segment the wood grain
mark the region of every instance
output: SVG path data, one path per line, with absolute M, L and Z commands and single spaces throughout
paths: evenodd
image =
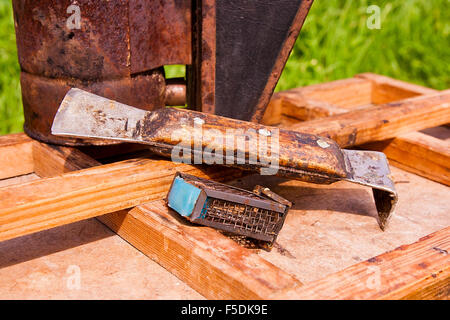
M 330 116 L 367 107 L 376 104 L 382 104 L 406 99 L 421 95 L 426 95 L 440 92 L 439 91 L 410 83 L 371 73 L 357 74 L 354 78 L 343 79 L 335 81 L 282 91 L 277 93 L 270 102 L 268 109 L 272 108 L 272 103 L 277 103 L 282 105 L 281 114 L 304 121 Z
M 370 107 L 332 116 L 326 118 L 313 120 L 292 125 L 287 129 L 303 132 L 312 133 L 328 137 L 334 140 L 342 147 L 348 147 L 374 141 L 379 141 L 389 139 L 405 133 L 420 130 L 450 122 L 450 90 L 446 90 L 438 93 L 406 99 L 399 102 L 394 102 Z
M 152 200 L 164 198 L 174 174 L 178 170 L 209 178 L 216 178 L 221 176 L 236 177 L 241 175 L 240 171 L 229 169 L 218 170 L 214 167 L 196 167 L 188 165 L 174 164 L 169 161 L 153 160 L 142 158 L 124 161 L 102 166 L 91 168 L 14 186 L 0 190 L 0 241 L 43 230 L 135 206 Z
M 349 78 L 321 84 L 317 84 L 275 93 L 270 101 L 263 118 L 262 123 L 268 125 L 274 125 L 282 122 L 282 115 L 303 121 L 307 121 L 347 112 L 372 103 L 372 84 L 370 80 L 365 79 Z
M 162 265 L 199 292 L 210 298 L 255 299 L 264 298 L 347 299 L 448 298 L 450 278 L 448 254 L 450 234 L 448 227 L 411 245 L 405 246 L 355 265 L 330 276 L 302 287 L 300 282 L 293 276 L 281 270 L 250 250 L 243 248 L 230 239 L 210 228 L 195 227 L 179 219 L 168 210 L 163 201 L 174 173 L 178 170 L 218 180 L 230 179 L 241 174 L 235 170 L 210 167 L 195 168 L 187 165 L 176 165 L 168 161 L 151 160 L 143 158 L 129 160 L 70 173 L 66 172 L 99 165 L 99 163 L 75 149 L 55 147 L 34 142 L 28 151 L 32 168 L 43 177 L 53 177 L 6 188 L 0 191 L 0 241 L 9 238 L 96 216 L 131 244 Z M 438 141 L 424 140 L 421 145 L 417 143 L 418 138 L 416 134 L 411 137 L 411 143 L 420 149 L 408 152 L 421 158 L 421 147 L 427 149 L 423 159 L 413 160 L 417 163 L 432 156 L 438 170 L 444 170 L 448 158 L 443 157 L 442 144 Z M 415 101 L 400 104 L 414 110 L 425 107 L 423 103 Z M 17 136 L 9 141 L 27 141 L 26 137 Z M 130 211 L 115 211 L 141 204 Z M 373 276 L 380 274 L 380 287 Z M 395 113 L 398 124 L 405 120 Z M 9 138 L 5 138 L 3 146 L 7 147 Z M 397 148 L 412 149 L 405 144 Z M 421 170 L 425 170 L 428 163 L 424 162 Z M 9 146 L 22 144 L 9 142 Z M 371 128 L 375 132 L 380 128 Z M 433 93 L 433 100 L 438 95 Z
M 99 219 L 135 247 L 174 274 L 208 299 L 262 299 L 275 293 L 297 287 L 302 284 L 293 277 L 260 257 L 253 251 L 242 247 L 234 241 L 211 228 L 195 226 L 182 220 L 166 206 L 164 201 L 160 200 L 139 206 L 128 212 L 123 211 L 99 217 Z
M 27 173 L 29 174 L 25 174 L 8 178 L 0 180 L 0 188 L 3 187 L 8 187 L 12 185 L 19 184 L 40 179 L 40 177 L 34 173 Z
M 33 147 L 33 154 L 34 172 L 42 178 L 52 177 L 60 174 L 92 167 L 100 165 L 100 163 L 75 148 L 72 148 L 45 144 L 34 140 Z
M 27 174 L 32 173 L 34 169 L 32 150 L 33 140 L 24 134 L 20 132 L 19 134 L 15 134 L 0 136 L 0 179 L 4 179 Z
M 429 235 L 410 245 L 404 245 L 392 251 L 380 255 L 314 282 L 284 293 L 272 296 L 273 299 L 403 299 L 448 299 L 450 295 L 450 258 L 449 254 L 450 248 L 450 226 L 439 231 Z
M 442 139 L 438 139 L 426 134 L 419 132 L 413 132 L 398 136 L 394 139 L 366 145 L 363 147 L 384 152 L 390 160 L 391 164 L 403 169 L 450 186 L 450 146 L 449 142 Z M 413 96 L 432 94 L 437 93 L 437 90 L 432 89 L 383 76 L 371 73 L 363 73 L 355 77 L 369 80 L 373 83 L 372 98 L 373 103 L 382 103 L 394 101 Z
M 412 132 L 390 140 L 366 144 L 361 147 L 368 149 L 382 151 L 388 156 L 390 164 L 419 175 L 446 185 L 450 185 L 450 141 L 443 140 L 418 132 Z
M 353 110 L 364 109 L 368 112 L 374 104 L 391 102 L 422 95 L 437 95 L 440 91 L 371 73 L 355 75 L 355 78 L 347 79 L 280 92 L 274 98 L 273 104 L 277 106 L 277 113 L 271 117 L 274 123 L 286 122 L 286 118 L 281 117 L 281 113 L 292 118 L 303 120 L 318 119 L 348 112 Z M 448 143 L 419 132 L 413 132 L 405 135 L 399 135 L 392 139 L 361 145 L 362 148 L 384 152 L 393 164 L 401 168 L 444 184 L 449 184 L 449 158 Z M 356 97 L 344 102 L 347 96 Z M 311 96 L 321 101 L 311 100 Z M 361 100 L 354 100 L 359 96 Z M 370 86 L 369 91 L 366 85 Z M 330 122 L 334 118 L 329 118 Z
M 209 228 L 195 227 L 180 220 L 170 213 L 161 199 L 133 209 L 128 213 L 124 211 L 102 216 L 98 218 L 118 232 L 122 237 L 208 298 L 234 298 L 238 299 L 259 298 L 296 298 L 314 298 L 315 292 L 301 290 L 300 283 L 292 276 L 276 267 L 250 250 L 241 247 L 228 238 Z M 400 290 L 386 296 L 411 298 L 444 297 L 448 286 L 448 269 L 444 270 L 436 276 L 420 274 L 414 269 L 414 274 L 409 268 L 404 273 L 401 268 L 402 282 L 396 287 Z M 418 248 L 411 248 L 411 252 L 404 248 L 396 257 L 409 257 L 417 260 L 416 267 L 419 271 L 426 265 L 428 270 L 440 270 L 440 260 L 427 259 Z M 75 172 L 74 175 L 83 176 L 91 170 L 106 171 L 115 169 L 114 164 Z M 437 253 L 448 251 L 448 242 L 442 243 L 436 240 L 433 244 Z M 140 159 L 127 161 L 136 164 L 138 172 L 145 172 L 151 166 L 135 163 Z M 56 174 L 66 167 L 50 165 L 45 172 Z M 332 283 L 337 287 L 346 284 L 345 277 L 334 279 Z M 346 297 L 338 288 L 338 294 L 326 298 L 342 299 Z M 390 289 L 382 281 L 381 298 L 385 297 L 384 291 Z M 63 152 L 52 152 L 53 156 L 64 156 L 68 151 Z M 395 260 L 389 266 L 402 266 L 401 261 Z M 166 162 L 171 168 L 175 165 L 166 161 L 143 160 L 150 162 Z M 372 269 L 366 269 L 367 277 L 373 276 Z M 110 196 L 114 200 L 121 201 L 120 197 Z M 158 172 L 163 171 L 157 166 L 152 167 Z M 160 193 L 159 199 L 165 196 L 166 191 Z M 160 184 L 169 183 L 170 179 L 166 182 L 160 179 Z M 56 178 L 66 177 L 71 174 L 64 174 Z M 56 189 L 55 193 L 60 193 L 65 190 Z M 76 162 L 79 156 L 69 160 Z M 378 259 L 369 259 L 371 264 Z M 418 268 L 417 263 L 426 263 Z M 96 205 L 94 200 L 88 205 Z M 220 177 L 229 175 L 223 172 Z M 354 285 L 359 282 L 349 281 Z M 420 279 L 419 283 L 413 280 Z M 444 238 L 449 238 L 447 233 Z M 71 164 L 76 167 L 76 163 Z
M 377 104 L 381 104 L 399 100 L 408 98 L 420 95 L 426 95 L 436 93 L 439 91 L 433 89 L 414 84 L 384 76 L 376 74 L 370 73 L 361 73 L 363 74 L 356 75 L 355 78 L 368 80 L 372 82 L 372 93 L 371 97 L 372 103 Z
M 233 299 L 260 299 L 277 291 L 288 289 L 301 285 L 299 281 L 260 257 L 253 251 L 245 249 L 235 242 L 213 229 L 204 227 L 200 228 L 176 218 L 169 210 L 163 201 L 159 200 L 135 208 L 128 212 L 124 210 L 98 216 L 99 220 L 137 248 L 207 297 L 215 299 L 224 298 Z M 70 171 L 100 165 L 97 161 L 73 148 L 50 146 L 36 142 L 33 150 L 36 166 L 41 177 L 50 177 Z M 157 193 L 157 198 L 164 198 L 170 185 L 172 177 L 176 164 L 162 161 L 170 171 L 170 178 L 164 181 L 155 177 L 155 187 L 147 189 L 150 195 L 157 189 L 168 189 Z M 55 216 L 49 223 L 45 225 L 45 229 L 59 225 L 79 220 L 67 208 L 62 210 L 67 219 L 59 219 Z M 78 193 L 70 195 L 76 204 L 84 203 L 90 209 L 96 208 L 95 201 L 86 202 Z M 216 180 L 230 179 L 235 176 L 229 168 L 216 173 Z M 96 199 L 110 196 L 112 201 L 119 202 L 124 200 L 114 195 L 109 195 L 99 185 Z M 75 176 L 91 176 L 87 180 L 98 181 L 94 176 L 79 170 Z M 66 175 L 58 177 L 62 184 L 73 185 Z M 112 169 L 103 166 L 96 168 L 101 172 L 115 171 L 119 168 Z M 157 172 L 161 172 L 155 164 L 156 161 L 147 160 Z M 190 168 L 193 174 L 202 175 L 199 169 Z M 65 193 L 61 188 L 57 188 L 55 193 Z M 114 172 L 108 172 L 120 180 Z M 131 159 L 131 166 L 137 164 Z M 130 183 L 130 190 L 135 186 Z M 102 176 L 103 181 L 108 178 Z M 45 197 L 52 197 L 48 193 Z

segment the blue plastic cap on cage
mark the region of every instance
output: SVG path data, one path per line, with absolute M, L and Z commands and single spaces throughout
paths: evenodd
M 168 203 L 169 207 L 178 212 L 182 216 L 189 217 L 192 213 L 201 191 L 202 190 L 196 187 L 191 184 L 185 182 L 183 178 L 177 176 L 174 180 L 171 190 L 168 196 Z

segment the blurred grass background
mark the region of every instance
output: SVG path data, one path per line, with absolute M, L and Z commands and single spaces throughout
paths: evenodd
M 14 25 L 12 13 L 12 5 L 10 0 L 0 0 L 0 134 L 5 134 L 13 132 L 18 132 L 22 131 L 23 119 L 21 100 L 20 83 L 19 78 L 20 68 L 18 64 L 15 38 Z
M 371 0 L 316 0 L 312 7 L 278 84 L 276 91 L 323 82 L 350 77 L 357 73 L 366 72 L 373 72 L 438 89 L 450 88 L 450 13 L 450 0 Z M 22 131 L 23 120 L 19 79 L 20 68 L 18 64 L 11 4 L 11 0 L 0 0 L 0 134 L 4 134 Z M 381 29 L 368 29 L 366 23 L 372 12 L 367 13 L 367 8 L 371 5 L 378 5 L 381 10 Z M 166 66 L 167 77 L 183 76 L 184 66 Z

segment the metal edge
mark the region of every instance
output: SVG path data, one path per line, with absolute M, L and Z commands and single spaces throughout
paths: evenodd
M 380 228 L 384 231 L 388 225 L 391 218 L 395 210 L 396 205 L 398 201 L 398 195 L 393 181 L 390 175 L 390 171 L 388 161 L 384 153 L 372 151 L 353 150 L 341 149 L 344 155 L 346 167 L 349 176 L 343 180 L 372 188 L 373 194 L 378 215 L 378 221 Z

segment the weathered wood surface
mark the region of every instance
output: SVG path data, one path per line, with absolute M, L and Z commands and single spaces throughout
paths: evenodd
M 345 267 L 406 243 L 410 243 L 449 224 L 447 215 L 448 201 L 445 196 L 448 192 L 446 187 L 402 171 L 395 168 L 393 173 L 401 198 L 400 207 L 393 219 L 394 224 L 385 232 L 380 232 L 376 226 L 376 213 L 371 194 L 367 188 L 356 188 L 345 182 L 332 186 L 314 186 L 301 182 L 254 176 L 241 179 L 235 184 L 248 188 L 257 183 L 268 186 L 289 199 L 296 199 L 287 221 L 272 252 L 253 252 L 294 277 L 308 283 L 322 278 Z M 208 228 L 200 228 L 187 224 L 171 215 L 162 202 L 152 202 L 146 209 L 136 208 L 132 219 L 123 213 L 117 213 L 103 216 L 99 219 L 104 222 L 119 233 L 122 237 L 167 268 L 207 297 L 240 297 L 231 283 L 223 284 L 227 290 L 219 294 L 205 283 L 205 279 L 194 278 L 177 262 L 180 256 L 173 257 L 171 251 L 161 248 L 161 238 L 167 235 L 168 229 L 178 235 L 182 229 L 183 237 L 171 237 L 166 243 L 182 243 L 181 248 L 176 246 L 179 254 L 187 259 L 194 259 L 193 269 L 200 268 L 202 274 L 207 272 L 216 278 L 219 283 L 224 280 L 219 275 L 214 264 L 203 264 L 199 262 L 208 257 L 207 261 L 212 259 L 203 251 L 192 251 L 192 242 L 186 242 L 185 237 L 212 239 L 201 243 L 214 253 L 217 245 L 208 241 L 226 241 L 223 235 Z M 218 255 L 227 261 L 228 268 L 242 259 L 242 253 L 247 254 L 248 249 L 242 251 L 240 256 L 232 249 L 226 254 L 220 250 Z M 245 280 L 243 286 L 248 290 L 254 290 L 260 283 Z M 146 236 L 156 230 L 157 234 L 151 237 Z M 439 290 L 429 292 L 439 296 Z M 269 275 L 280 271 L 273 269 Z M 271 289 L 266 287 L 263 291 L 267 293 Z M 346 198 L 345 204 L 341 201 L 342 197 Z M 423 195 L 422 189 L 429 190 Z M 275 289 L 271 292 L 284 292 Z M 293 286 L 300 285 L 294 281 Z
M 339 183 L 336 188 L 311 185 L 295 181 L 257 177 L 249 177 L 235 183 L 240 186 L 248 186 L 257 183 L 269 186 L 283 196 L 296 200 L 272 252 L 256 251 L 241 248 L 214 230 L 184 223 L 171 215 L 159 201 L 146 205 L 144 213 L 139 209 L 133 209 L 133 217 L 120 212 L 103 216 L 102 221 L 112 221 L 122 237 L 179 277 L 206 296 L 211 298 L 240 296 L 238 291 L 263 288 L 265 293 L 278 292 L 281 296 L 271 295 L 272 299 L 292 297 L 297 290 L 289 291 L 287 274 L 301 280 L 308 285 L 314 281 L 403 244 L 412 242 L 449 223 L 447 214 L 448 200 L 444 197 L 448 192 L 446 187 L 395 168 L 394 177 L 399 187 L 401 212 L 394 216 L 391 226 L 386 232 L 381 232 L 376 225 L 376 214 L 369 189 L 356 189 L 345 183 Z M 136 278 L 136 272 L 121 264 L 123 255 L 131 255 L 115 241 L 100 238 L 105 232 L 86 226 L 86 221 L 3 242 L 6 263 L 0 271 L 9 296 L 21 297 L 37 295 L 64 298 L 73 297 L 96 298 L 159 298 L 142 291 L 142 284 Z M 248 262 L 261 260 L 265 260 L 262 270 L 272 263 L 274 269 L 268 275 L 279 272 L 288 291 L 269 290 L 283 287 L 277 281 L 275 285 L 264 285 L 265 273 L 259 278 L 248 281 L 250 276 L 241 276 L 250 269 L 235 266 L 249 266 Z M 80 264 L 83 277 L 82 291 L 69 291 L 61 282 L 69 264 Z M 159 297 L 189 298 L 198 296 L 191 293 L 181 296 L 178 289 L 171 289 L 172 295 L 158 290 Z M 202 277 L 206 272 L 226 287 L 221 291 L 214 285 L 207 286 L 207 280 L 215 279 Z M 148 286 L 155 287 L 154 281 L 141 275 L 153 267 L 139 267 L 139 278 L 144 277 Z M 150 271 L 153 277 L 168 279 L 165 274 L 157 276 L 160 271 Z M 12 273 L 20 274 L 23 282 L 5 275 Z M 229 278 L 219 276 L 226 270 L 234 282 L 228 282 Z M 47 251 L 48 243 L 58 243 L 58 239 L 64 243 L 59 246 L 52 245 Z M 108 280 L 113 289 L 102 292 Z M 423 295 L 427 292 L 434 295 L 439 292 L 424 288 Z M 44 288 L 55 287 L 55 295 Z M 216 250 L 217 243 L 221 243 L 224 250 Z M 61 251 L 61 246 L 73 247 L 73 249 Z M 239 279 L 243 279 L 244 289 L 240 289 Z M 192 269 L 188 269 L 184 261 L 189 261 Z M 180 256 L 171 256 L 171 251 L 176 251 Z M 93 262 L 98 259 L 102 260 L 98 266 Z M 49 254 L 48 258 L 34 258 Z M 441 278 L 430 278 L 438 283 Z M 92 252 L 96 252 L 94 261 L 92 261 Z M 251 260 L 245 260 L 243 256 L 250 256 Z M 434 271 L 432 263 L 427 269 Z M 133 254 L 130 261 L 137 261 Z M 87 238 L 86 243 L 77 242 Z M 173 280 L 166 280 L 173 285 Z M 332 298 L 342 298 L 338 295 Z
M 351 78 L 297 88 L 275 93 L 267 109 L 267 113 L 264 118 L 266 124 L 277 124 L 287 120 L 282 116 L 286 116 L 303 121 L 307 121 L 330 116 L 369 107 L 375 105 L 398 101 L 422 95 L 436 94 L 440 91 L 375 74 L 369 73 L 363 73 Z
M 450 185 L 450 144 L 448 131 L 441 130 L 436 137 L 420 132 L 413 132 L 398 136 L 391 140 L 372 144 L 365 147 L 384 152 L 389 158 L 392 164 L 396 166 L 438 182 L 448 185 Z M 372 103 L 384 103 L 414 96 L 432 94 L 439 91 L 432 89 L 383 76 L 370 73 L 366 73 L 355 76 L 372 81 Z M 431 128 L 430 133 L 437 131 Z
M 270 103 L 268 110 L 271 109 L 274 102 L 282 105 L 280 110 L 281 114 L 303 121 L 307 121 L 315 119 L 343 113 L 372 104 L 372 85 L 369 80 L 350 78 L 322 84 L 318 84 L 276 93 Z M 276 124 L 276 120 L 280 121 L 281 115 L 273 119 L 271 124 Z M 271 119 L 267 117 L 266 121 L 270 121 Z
M 0 189 L 0 241 L 39 231 L 131 207 L 156 199 L 164 197 L 174 174 L 177 170 L 188 172 L 202 176 L 212 178 L 224 175 L 229 177 L 242 175 L 239 171 L 228 169 L 218 171 L 212 167 L 197 168 L 189 165 L 175 165 L 169 161 L 161 160 L 152 160 L 143 158 L 124 161 L 35 181 Z M 44 158 L 53 152 L 55 156 L 41 162 L 40 157 L 35 155 L 40 173 L 46 176 L 53 172 L 64 172 L 88 165 L 89 160 L 84 156 L 75 156 L 79 151 L 38 145 Z
M 0 299 L 144 299 L 205 299 L 201 295 L 168 271 L 131 246 L 94 218 L 67 225 L 6 241 L 0 242 Z
M 125 299 L 203 299 L 204 297 L 122 240 L 94 218 L 77 222 L 5 241 L 0 241 L 0 299 L 114 299 L 119 297 Z M 100 163 L 76 149 L 48 145 L 34 142 L 22 133 L 12 137 L 4 136 L 0 138 L 5 142 L 7 137 L 10 145 L 24 141 L 30 143 L 28 163 L 13 162 L 16 170 L 28 165 L 28 171 L 33 170 L 39 172 L 39 177 L 35 172 L 8 179 L 0 180 L 0 186 L 7 186 L 59 175 L 71 171 L 99 165 Z M 79 288 L 74 278 L 78 271 L 80 276 Z
M 137 185 L 152 191 L 149 198 L 156 201 L 134 209 L 128 214 L 123 211 L 104 215 L 100 219 L 136 247 L 208 298 L 308 298 L 317 296 L 315 284 L 319 287 L 330 277 L 339 280 L 330 287 L 328 298 L 361 298 L 359 288 L 341 279 L 339 272 L 358 270 L 368 276 L 372 275 L 371 262 L 358 263 L 442 229 L 450 225 L 448 214 L 449 201 L 447 187 L 393 167 L 393 175 L 400 197 L 398 209 L 387 232 L 379 231 L 376 222 L 376 211 L 370 190 L 343 182 L 328 186 L 321 186 L 271 177 L 251 176 L 235 181 L 235 185 L 250 188 L 256 183 L 267 186 L 284 197 L 295 202 L 272 252 L 245 249 L 211 228 L 195 227 L 177 218 L 164 205 L 161 199 L 165 196 L 175 169 L 165 160 L 134 159 L 71 173 L 67 171 L 99 165 L 96 161 L 73 149 L 52 147 L 35 143 L 27 149 L 28 160 L 24 162 L 25 171 L 38 172 L 43 177 L 55 177 L 0 189 L 0 193 L 10 189 L 25 202 L 32 200 L 21 209 L 33 207 L 43 214 L 42 219 L 64 223 L 77 220 L 72 213 L 93 210 L 100 214 L 103 209 L 110 212 L 117 209 L 109 201 L 115 198 L 120 202 L 125 193 L 135 200 L 141 196 L 135 189 Z M 442 259 L 449 243 L 436 241 L 439 257 L 417 245 L 412 245 L 400 252 L 408 252 L 408 260 L 398 260 L 396 255 L 393 263 L 379 262 L 382 271 L 382 287 L 370 293 L 372 298 L 448 298 L 448 262 L 443 266 Z M 33 279 L 22 265 L 33 266 L 33 252 L 40 252 L 30 244 L 41 237 L 45 244 L 45 235 L 76 225 L 76 224 L 3 242 L 0 246 L 15 243 L 12 247 L 3 247 L 8 253 L 13 248 L 30 248 L 28 258 L 20 258 L 24 251 L 9 254 L 2 264 L 8 273 L 21 272 L 26 279 Z M 30 183 L 50 188 L 49 195 L 57 200 L 54 208 L 40 195 L 30 191 Z M 131 281 L 121 282 L 124 289 L 108 297 L 129 297 L 130 288 L 141 288 L 130 273 Z M 15 286 L 32 294 L 38 290 L 33 284 L 42 283 L 43 274 L 34 275 L 39 282 L 15 282 Z M 47 181 L 54 179 L 64 185 L 65 178 L 74 187 L 68 192 L 61 187 L 51 188 Z M 113 250 L 110 255 L 104 256 L 104 265 L 113 264 L 120 251 Z M 64 255 L 65 260 L 88 255 L 81 249 L 73 249 L 73 255 Z M 232 178 L 227 172 L 217 172 L 215 179 Z M 87 248 L 107 251 L 112 243 Z M 95 277 L 95 271 L 87 264 L 82 264 L 90 276 Z M 25 212 L 19 209 L 11 211 L 13 220 Z M 60 297 L 77 296 L 59 288 Z M 83 202 L 65 203 L 64 195 Z M 116 170 L 123 173 L 116 182 L 111 176 Z M 106 169 L 108 173 L 103 181 L 97 173 Z M 69 209 L 69 220 L 57 220 L 66 214 Z M 56 279 L 47 277 L 46 284 L 55 283 Z M 18 294 L 10 284 L 8 294 Z M 384 285 L 385 282 L 395 284 L 397 289 Z M 120 189 L 114 195 L 108 187 Z M 5 284 L 15 280 L 5 276 Z M 78 174 L 82 181 L 78 185 L 75 178 Z M 418 268 L 423 259 L 427 267 Z M 96 282 L 90 278 L 91 291 Z M 446 159 L 437 158 L 441 166 Z M 90 297 L 85 290 L 81 297 Z M 106 275 L 102 267 L 98 274 Z M 29 218 L 35 219 L 31 209 Z M 396 273 L 390 271 L 389 266 L 394 267 Z M 158 182 L 158 189 L 151 184 Z M 0 210 L 3 198 L 0 194 Z M 362 275 L 351 273 L 350 277 Z M 14 138 L 21 142 L 20 135 Z M 84 224 L 93 219 L 77 223 Z M 201 277 L 206 273 L 210 278 Z M 92 191 L 92 199 L 87 195 Z M 16 230 L 21 230 L 20 222 Z M 94 291 L 101 295 L 97 287 Z M 24 196 L 21 191 L 30 193 Z M 300 281 L 306 284 L 302 288 Z M 127 181 L 126 174 L 131 174 Z M 252 273 L 253 268 L 259 272 Z M 353 108 L 350 102 L 347 107 Z
M 339 114 L 343 114 L 353 110 L 370 108 L 377 104 L 393 102 L 421 95 L 437 94 L 438 91 L 387 77 L 369 73 L 358 75 L 354 78 L 335 81 L 328 83 L 299 88 L 277 93 L 271 103 L 266 122 L 271 119 L 273 124 L 282 123 L 286 126 L 299 125 L 293 118 L 301 120 L 319 119 Z M 391 163 L 411 172 L 424 176 L 435 181 L 449 185 L 450 159 L 449 143 L 444 140 L 450 136 L 441 129 L 439 140 L 421 132 L 413 132 L 380 142 L 367 144 L 361 147 L 366 149 L 382 151 L 387 155 Z M 333 117 L 324 121 L 332 121 Z M 359 134 L 356 129 L 355 134 Z
M 16 176 L 28 174 L 33 172 L 34 167 L 32 153 L 33 140 L 24 134 L 12 134 L 10 135 L 0 136 L 0 179 L 10 178 Z
M 403 134 L 436 126 L 450 122 L 450 89 L 434 94 L 405 99 L 400 102 L 394 102 L 380 105 L 376 105 L 361 109 L 320 119 L 313 120 L 305 122 L 300 122 L 287 128 L 289 129 L 304 132 L 312 133 L 329 137 L 336 141 L 342 147 L 346 147 L 363 144 L 372 141 L 379 141 L 389 139 Z
M 39 177 L 44 178 L 51 177 L 69 172 L 89 168 L 99 165 L 101 164 L 77 149 L 64 147 L 53 145 L 49 145 L 35 141 L 33 145 L 33 170 Z
M 369 80 L 372 84 L 371 102 L 375 104 L 381 104 L 403 99 L 409 98 L 415 96 L 422 95 L 426 95 L 436 93 L 439 91 L 433 89 L 410 83 L 403 81 L 380 75 L 371 73 L 363 73 L 355 76 L 356 78 Z
M 100 220 L 142 252 L 160 264 L 207 298 L 212 299 L 263 299 L 277 292 L 297 287 L 302 284 L 294 277 L 260 257 L 257 253 L 247 249 L 212 228 L 204 227 L 199 227 L 184 221 L 173 211 L 168 208 L 163 200 L 158 200 L 135 208 L 128 212 L 119 212 L 99 217 Z
M 399 196 L 398 206 L 386 231 L 376 230 L 376 211 L 372 198 L 371 189 L 355 186 L 345 182 L 340 182 L 330 186 L 313 185 L 296 181 L 253 176 L 240 179 L 234 185 L 247 188 L 255 184 L 264 185 L 283 197 L 295 202 L 277 239 L 277 244 L 271 252 L 259 252 L 260 255 L 285 271 L 293 275 L 305 284 L 325 277 L 352 265 L 378 255 L 402 245 L 415 242 L 420 238 L 450 225 L 448 210 L 450 203 L 448 187 L 443 185 L 393 167 L 392 172 Z
M 163 201 L 156 201 L 144 206 L 135 208 L 129 213 L 122 211 L 111 213 L 97 218 L 125 239 L 146 254 L 163 265 L 188 283 L 194 288 L 211 298 L 230 297 L 243 299 L 252 297 L 259 298 L 273 294 L 279 289 L 287 289 L 300 285 L 299 281 L 261 258 L 255 253 L 243 248 L 232 240 L 209 228 L 200 229 L 188 223 L 182 223 L 169 213 Z M 34 153 L 35 165 L 39 170 L 41 177 L 50 177 L 74 170 L 82 169 L 89 165 L 96 166 L 98 162 L 75 149 L 69 148 L 50 146 L 44 144 L 36 143 Z M 167 181 L 160 179 L 155 181 L 163 191 L 158 194 L 157 198 L 164 198 L 170 185 L 174 170 L 172 170 Z M 238 172 L 228 169 L 224 169 L 215 174 L 217 180 L 233 178 L 233 174 L 240 176 Z M 221 258 L 215 255 L 216 248 L 223 248 Z M 72 186 L 66 175 L 61 175 L 62 181 Z M 98 179 L 88 174 L 87 179 L 95 183 Z M 69 213 L 66 218 L 70 218 L 70 222 L 79 220 Z M 148 214 L 149 208 L 154 211 L 155 207 L 159 208 L 158 213 Z M 49 223 L 65 224 L 69 221 L 59 222 L 56 218 Z M 166 164 L 168 168 L 174 168 L 176 164 L 160 161 Z M 199 175 L 199 170 L 190 167 L 192 173 Z M 166 230 L 162 229 L 165 222 L 171 222 Z M 189 268 L 182 267 L 186 261 L 190 261 Z M 88 207 L 95 208 L 96 204 L 91 201 Z M 77 176 L 83 176 L 83 171 L 76 171 Z M 99 199 L 106 194 L 102 192 L 98 194 Z M 196 277 L 191 277 L 195 271 L 199 272 Z M 71 295 L 80 296 L 81 292 L 76 292 Z M 55 289 L 59 292 L 63 290 L 59 286 Z M 64 191 L 59 188 L 55 190 L 59 193 Z M 147 160 L 155 165 L 157 161 Z M 113 177 L 118 172 L 112 171 Z M 78 195 L 72 194 L 75 200 Z M 46 229 L 53 225 L 46 225 Z M 192 260 L 185 260 L 190 256 Z M 11 241 L 21 241 L 17 239 Z
M 133 219 L 123 214 L 103 216 L 99 218 L 136 247 L 182 279 L 207 298 L 242 298 L 233 288 L 235 276 L 239 279 L 244 279 L 241 272 L 250 272 L 251 267 L 240 265 L 240 271 L 232 271 L 236 264 L 249 261 L 243 257 L 251 252 L 304 283 L 308 284 L 321 279 L 352 265 L 407 243 L 411 243 L 450 224 L 447 209 L 449 205 L 448 191 L 446 187 L 394 168 L 393 175 L 399 185 L 400 203 L 391 225 L 386 232 L 379 231 L 376 224 L 376 212 L 369 188 L 356 187 L 344 182 L 332 186 L 321 186 L 269 177 L 251 176 L 240 179 L 234 185 L 249 188 L 256 183 L 268 186 L 282 196 L 295 201 L 272 252 L 249 249 L 236 251 L 236 244 L 228 243 L 225 249 L 215 242 L 226 243 L 224 235 L 208 228 L 193 226 L 185 223 L 158 201 L 147 204 L 142 208 L 133 209 Z M 213 280 L 221 283 L 223 279 L 216 270 L 215 259 L 211 258 L 210 253 L 220 258 L 229 270 L 230 283 L 222 285 L 225 289 L 219 293 L 204 282 Z M 440 278 L 431 278 L 430 285 L 436 284 L 436 290 L 431 290 L 426 286 L 414 289 L 417 294 L 428 292 L 429 297 L 443 297 L 437 283 L 442 283 Z M 280 287 L 275 288 L 260 288 L 260 293 L 277 292 L 273 298 L 295 298 L 294 294 L 284 294 L 285 290 Z M 243 286 L 246 290 L 258 288 L 261 283 L 245 280 Z M 189 268 L 198 271 L 187 273 L 188 266 L 181 263 L 183 256 L 185 261 L 195 261 L 189 264 Z M 266 274 L 260 274 L 263 279 L 269 280 L 276 271 L 272 270 Z M 441 265 L 434 265 L 431 260 L 427 270 L 438 270 Z M 195 278 L 192 273 L 211 274 L 206 278 Z M 208 254 L 201 250 L 192 250 L 195 245 L 208 249 Z M 212 263 L 199 263 L 205 258 Z M 341 299 L 337 293 L 332 299 Z M 289 287 L 287 279 L 283 287 Z M 381 286 L 379 294 L 385 289 Z M 174 234 L 183 234 L 178 238 Z M 358 298 L 356 291 L 353 298 Z M 248 297 L 256 297 L 252 293 Z M 264 298 L 272 297 L 265 294 Z M 409 292 L 405 286 L 405 292 Z
M 3 187 L 7 187 L 16 184 L 20 184 L 31 181 L 38 180 L 40 179 L 40 177 L 34 173 L 27 173 L 29 174 L 25 174 L 9 178 L 3 179 L 0 180 L 0 188 Z
M 285 292 L 271 298 L 312 299 L 438 299 L 450 299 L 450 258 L 449 254 L 450 248 L 450 227 L 426 236 L 413 244 L 400 246 L 394 250 L 372 258 L 364 262 L 357 264 L 305 286 L 289 292 Z
M 366 144 L 361 147 L 366 149 L 382 151 L 389 157 L 390 164 L 408 171 L 415 173 L 419 175 L 446 185 L 450 185 L 450 141 L 446 141 L 420 132 L 412 132 L 390 140 Z

